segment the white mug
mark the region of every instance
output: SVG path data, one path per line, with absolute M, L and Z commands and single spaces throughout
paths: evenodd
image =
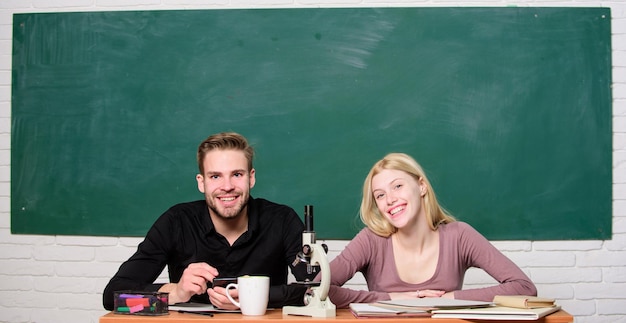
M 257 316 L 264 315 L 267 309 L 269 297 L 269 277 L 265 276 L 246 276 L 237 277 L 237 284 L 231 283 L 226 286 L 226 294 L 229 300 L 240 309 L 243 315 L 252 315 Z M 237 289 L 239 294 L 239 302 L 235 301 L 230 294 L 230 289 Z

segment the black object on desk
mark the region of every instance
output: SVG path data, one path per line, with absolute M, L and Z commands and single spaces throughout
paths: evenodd
M 213 317 L 214 315 L 214 313 L 212 312 L 206 312 L 190 311 L 178 310 L 177 312 L 185 314 L 194 314 L 208 316 Z

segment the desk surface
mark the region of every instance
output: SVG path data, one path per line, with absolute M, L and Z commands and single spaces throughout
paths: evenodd
M 384 322 L 388 323 L 396 321 L 407 323 L 454 323 L 475 322 L 493 323 L 499 321 L 488 320 L 478 320 L 415 318 L 401 318 L 395 319 L 391 318 L 373 319 L 375 318 L 361 319 L 356 318 L 349 310 L 345 309 L 337 310 L 337 316 L 332 318 L 317 318 L 298 316 L 283 316 L 281 308 L 273 310 L 268 310 L 267 314 L 263 316 L 243 316 L 239 314 L 219 313 L 212 317 L 194 314 L 171 312 L 167 315 L 161 316 L 139 316 L 109 313 L 100 318 L 99 323 L 160 323 L 164 322 L 189 323 L 198 323 L 202 321 L 214 323 L 231 323 L 237 321 L 276 321 L 304 323 L 326 323 L 331 320 L 341 320 L 346 323 L 365 323 Z M 534 322 L 545 323 L 573 323 L 573 316 L 562 310 L 535 321 L 500 321 L 510 323 Z

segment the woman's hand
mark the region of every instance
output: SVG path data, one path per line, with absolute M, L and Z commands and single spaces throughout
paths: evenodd
M 426 298 L 424 297 L 433 298 L 438 298 L 443 296 L 446 292 L 442 290 L 432 290 L 426 289 L 428 290 L 417 290 L 416 293 L 416 297 L 419 298 Z
M 446 294 L 446 292 L 441 290 L 416 290 L 418 291 L 406 292 L 401 292 L 389 293 L 391 300 L 404 299 L 422 298 L 426 297 L 433 298 L 445 297 L 448 298 L 454 298 L 452 292 Z M 446 296 L 450 293 L 451 297 Z

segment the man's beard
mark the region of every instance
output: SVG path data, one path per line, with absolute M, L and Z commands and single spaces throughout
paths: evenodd
M 216 197 L 212 197 L 211 199 L 207 199 L 207 204 L 209 209 L 216 215 L 221 218 L 226 220 L 230 219 L 234 219 L 238 217 L 241 213 L 243 209 L 247 206 L 249 199 L 249 195 L 241 195 L 242 200 L 240 204 L 239 204 L 234 207 L 224 208 L 223 211 L 218 210 L 214 201 L 219 199 Z

